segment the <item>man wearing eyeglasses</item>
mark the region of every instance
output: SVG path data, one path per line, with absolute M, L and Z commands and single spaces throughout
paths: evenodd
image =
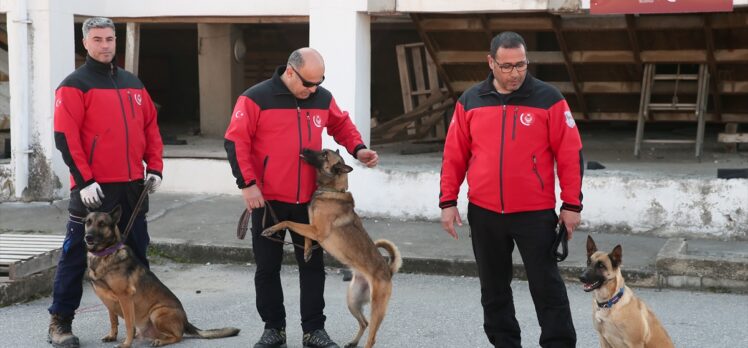
M 279 275 L 283 253 L 283 244 L 260 236 L 262 231 L 276 223 L 273 216 L 265 211 L 274 212 L 279 221 L 287 220 L 309 224 L 307 207 L 316 188 L 316 170 L 301 159 L 300 155 L 303 148 L 321 150 L 323 128 L 354 157 L 369 168 L 376 166 L 378 159 L 376 152 L 366 148 L 359 133 L 346 112 L 340 110 L 330 92 L 320 86 L 324 80 L 325 65 L 322 56 L 313 48 L 302 48 L 292 52 L 286 65 L 278 67 L 272 77 L 248 89 L 237 100 L 225 138 L 225 147 L 232 170 L 242 194 L 246 207 L 252 214 L 252 243 L 256 264 L 255 281 L 257 310 L 265 324 L 265 329 L 255 348 L 286 347 L 285 312 L 282 289 Z M 319 347 L 332 348 L 339 347 L 328 336 L 324 329 L 325 316 L 323 312 L 325 303 L 323 296 L 325 277 L 322 249 L 317 247 L 308 263 L 304 261 L 303 248 L 294 248 L 299 267 L 301 316 L 304 347 L 315 348 Z M 303 237 L 291 231 L 291 238 L 296 245 L 304 244 Z M 282 240 L 286 233 L 280 231 Z
M 512 254 L 515 242 L 522 258 L 541 330 L 539 345 L 543 347 L 575 347 L 576 339 L 565 286 L 558 269 L 552 248 L 557 224 L 566 225 L 569 240 L 580 222 L 582 206 L 582 146 L 579 134 L 567 102 L 556 88 L 531 76 L 527 71 L 526 44 L 521 36 L 513 32 L 504 32 L 493 38 L 487 60 L 490 71 L 487 79 L 464 92 L 457 103 L 445 143 L 440 189 L 441 224 L 453 238 L 457 239 L 454 223 L 463 224 L 456 205 L 460 186 L 466 176 L 470 190 L 467 214 L 481 286 L 481 301 L 484 311 L 484 329 L 490 342 L 497 347 L 521 347 L 519 324 L 516 319 L 511 287 L 512 273 Z M 555 212 L 556 203 L 554 166 L 558 174 L 562 203 L 559 215 Z

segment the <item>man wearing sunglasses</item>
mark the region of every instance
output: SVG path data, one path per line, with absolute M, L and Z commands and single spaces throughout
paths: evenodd
M 305 148 L 321 150 L 323 128 L 354 157 L 369 168 L 376 166 L 378 159 L 376 152 L 366 148 L 347 112 L 340 110 L 330 92 L 320 86 L 324 80 L 325 65 L 322 56 L 313 48 L 302 48 L 292 52 L 286 65 L 278 67 L 272 77 L 248 89 L 237 100 L 225 138 L 225 147 L 233 173 L 241 190 L 246 207 L 252 214 L 252 243 L 256 264 L 255 282 L 257 310 L 265 324 L 265 329 L 255 348 L 286 347 L 286 318 L 279 272 L 283 255 L 282 244 L 258 235 L 266 228 L 275 224 L 275 218 L 309 224 L 307 207 L 316 188 L 316 171 L 312 166 L 301 160 L 300 153 Z M 325 317 L 323 296 L 325 277 L 322 248 L 315 249 L 309 262 L 304 262 L 303 249 L 294 248 L 298 265 L 301 291 L 300 305 L 304 347 L 338 348 L 324 330 Z M 299 246 L 304 244 L 303 237 L 290 230 L 292 241 Z M 280 239 L 285 238 L 285 233 L 280 231 Z M 265 209 L 276 214 L 265 214 Z
M 522 258 L 541 330 L 539 345 L 543 347 L 575 347 L 576 339 L 565 286 L 558 269 L 552 246 L 556 237 L 555 228 L 560 223 L 566 227 L 569 240 L 580 221 L 582 206 L 582 145 L 578 131 L 566 100 L 556 88 L 533 77 L 527 71 L 529 63 L 526 54 L 526 44 L 521 36 L 513 32 L 503 32 L 493 38 L 487 60 L 490 71 L 487 79 L 463 93 L 456 105 L 445 143 L 440 188 L 441 223 L 444 229 L 453 237 L 458 238 L 453 223 L 462 224 L 457 207 L 457 199 L 460 186 L 466 176 L 469 186 L 467 214 L 481 287 L 481 302 L 484 313 L 484 330 L 490 342 L 497 347 L 521 347 L 520 327 L 516 319 L 510 283 L 512 278 L 512 252 L 516 243 Z M 555 167 L 558 174 L 562 203 L 560 213 L 556 216 Z

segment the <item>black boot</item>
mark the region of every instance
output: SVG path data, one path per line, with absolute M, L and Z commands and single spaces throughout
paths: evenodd
M 311 332 L 304 334 L 303 339 L 303 348 L 340 348 L 335 342 L 330 339 L 328 335 L 324 329 L 318 329 Z
M 79 348 L 79 339 L 72 332 L 72 323 L 74 316 L 65 317 L 58 314 L 51 314 L 51 318 L 48 331 L 48 342 L 52 344 L 56 348 Z
M 254 348 L 286 348 L 286 336 L 285 329 L 281 328 L 282 329 L 265 329 L 260 339 L 254 346 Z

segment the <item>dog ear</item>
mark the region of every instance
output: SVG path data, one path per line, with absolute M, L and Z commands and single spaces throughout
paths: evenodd
M 336 151 L 336 155 L 337 153 L 339 156 L 340 152 L 339 149 L 336 149 L 335 153 Z
M 621 245 L 617 245 L 609 255 L 610 259 L 611 259 L 612 265 L 615 268 L 619 266 L 621 264 L 622 260 L 622 249 Z
M 587 256 L 588 258 L 598 250 L 594 241 L 590 235 L 588 235 L 587 242 L 586 241 Z
M 333 166 L 333 172 L 337 174 L 349 173 L 350 172 L 354 169 L 353 168 L 343 163 L 338 163 Z
M 120 205 L 117 205 L 109 214 L 111 217 L 114 223 L 116 224 L 118 223 L 120 219 L 122 214 L 122 210 Z

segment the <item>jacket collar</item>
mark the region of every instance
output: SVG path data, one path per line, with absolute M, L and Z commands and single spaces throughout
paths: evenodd
M 515 97 L 526 97 L 530 95 L 534 87 L 535 83 L 535 78 L 528 72 L 523 83 L 518 90 L 514 91 L 509 94 L 503 94 L 507 101 L 508 100 Z M 493 84 L 494 76 L 492 72 L 489 72 L 488 77 L 480 84 L 479 89 L 479 95 L 482 96 L 490 94 L 500 94 L 496 90 Z
M 102 63 L 94 59 L 90 55 L 86 55 L 86 61 L 85 66 L 90 69 L 98 73 L 104 74 L 108 74 L 112 73 L 112 75 L 117 76 L 116 55 L 110 63 Z
M 287 65 L 281 65 L 276 68 L 271 80 L 272 80 L 272 87 L 274 94 L 287 94 L 292 95 L 292 94 L 281 78 L 282 75 L 285 71 Z
M 281 77 L 283 73 L 284 73 L 286 69 L 286 65 L 279 65 L 276 69 L 274 74 L 272 78 L 272 88 L 275 95 L 285 94 L 293 96 L 291 92 L 282 80 Z M 309 99 L 313 98 L 323 87 L 319 86 L 316 91 L 310 95 Z

